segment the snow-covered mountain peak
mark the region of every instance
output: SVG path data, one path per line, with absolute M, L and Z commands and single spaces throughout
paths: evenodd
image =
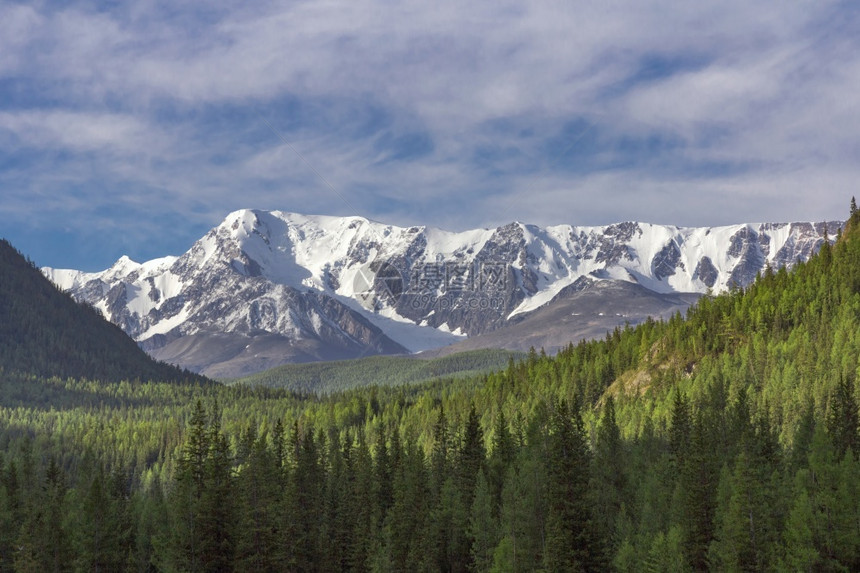
M 832 238 L 842 223 L 764 223 L 705 228 L 692 228 L 627 221 L 604 226 L 538 225 L 514 222 L 492 229 L 478 229 L 454 232 L 426 226 L 399 227 L 358 217 L 339 217 L 250 209 L 233 211 L 182 255 L 138 263 L 125 256 L 101 273 L 43 269 L 56 284 L 94 305 L 154 353 L 192 337 L 229 335 L 243 337 L 273 336 L 289 346 L 288 354 L 305 356 L 311 339 L 317 350 L 334 345 L 340 356 L 397 348 L 414 351 L 451 342 L 457 333 L 473 336 L 498 329 L 577 289 L 577 285 L 614 281 L 632 282 L 656 293 L 701 293 L 748 285 L 767 264 L 775 268 L 807 259 L 823 242 L 825 226 Z
M 140 265 L 134 261 L 126 255 L 122 255 L 112 266 L 109 270 L 113 272 L 120 273 L 130 267 L 135 268 Z

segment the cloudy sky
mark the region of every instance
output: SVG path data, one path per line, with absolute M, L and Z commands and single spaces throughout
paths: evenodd
M 594 225 L 629 220 L 690 226 L 844 218 L 851 195 L 860 195 L 860 14 L 857 2 L 579 2 L 477 2 L 363 0 L 224 3 L 183 1 L 53 3 L 0 1 L 0 233 L 40 265 L 100 270 L 124 253 L 139 261 L 184 251 L 230 211 L 244 207 L 339 215 L 357 214 L 396 225 L 427 224 L 454 230 L 513 221 Z

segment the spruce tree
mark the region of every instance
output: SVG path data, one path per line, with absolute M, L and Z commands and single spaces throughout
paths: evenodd
M 470 549 L 473 540 L 469 535 L 469 517 L 475 496 L 476 483 L 478 478 L 478 474 L 482 473 L 486 460 L 483 433 L 474 404 L 472 404 L 463 432 L 460 446 L 457 454 L 456 475 L 456 487 L 459 497 L 454 513 L 454 521 L 452 525 L 452 543 L 451 554 L 452 570 L 461 571 L 469 569 L 472 559 Z
M 826 424 L 828 432 L 834 444 L 837 457 L 841 459 L 847 451 L 851 451 L 856 457 L 860 452 L 860 419 L 858 419 L 858 407 L 854 397 L 853 385 L 841 376 L 830 401 Z
M 437 548 L 432 537 L 428 521 L 431 508 L 429 496 L 428 477 L 423 454 L 413 443 L 407 443 L 402 449 L 399 462 L 396 467 L 394 481 L 394 503 L 387 516 L 385 528 L 385 545 L 383 561 L 385 570 L 402 571 L 434 570 L 437 566 L 435 559 L 437 555 Z
M 386 433 L 384 429 L 380 428 L 377 432 L 376 437 L 375 454 L 373 458 L 374 486 L 376 497 L 377 514 L 375 520 L 380 527 L 393 502 L 392 479 L 393 474 L 392 461 L 392 457 L 389 453 Z
M 704 415 L 700 410 L 695 416 L 690 433 L 690 443 L 686 450 L 680 472 L 678 484 L 680 509 L 682 513 L 681 528 L 687 560 L 694 569 L 703 571 L 707 566 L 707 555 L 709 546 L 713 538 L 715 502 L 718 473 L 716 466 L 714 443 L 709 440 L 709 434 Z
M 690 570 L 685 559 L 682 541 L 682 532 L 678 526 L 673 526 L 665 535 L 662 531 L 657 533 L 651 544 L 647 558 L 644 564 L 643 570 L 649 573 L 686 573 Z
M 221 431 L 221 415 L 216 402 L 213 406 L 208 432 L 209 449 L 204 465 L 204 487 L 201 493 L 199 515 L 201 550 L 200 560 L 204 571 L 224 571 L 232 567 L 235 550 L 235 530 L 236 516 L 234 479 L 229 444 L 226 437 Z
M 131 535 L 131 519 L 127 501 L 129 494 L 126 487 L 126 477 L 118 471 L 108 475 L 100 465 L 95 471 L 91 479 L 79 511 L 82 520 L 76 525 L 76 533 L 79 539 L 77 567 L 92 571 L 118 571 L 125 568 L 133 546 L 133 539 Z
M 626 492 L 626 481 L 627 461 L 620 434 L 615 417 L 614 399 L 608 395 L 604 404 L 595 442 L 590 485 L 594 504 L 594 514 L 595 526 L 599 536 L 608 542 L 607 551 L 614 552 L 618 545 L 615 535 L 618 516 L 621 512 Z
M 546 520 L 546 537 L 543 560 L 546 571 L 597 571 L 607 566 L 603 540 L 598 537 L 594 525 L 589 499 L 589 469 L 591 461 L 584 430 L 578 408 L 570 409 L 562 400 L 552 409 L 547 445 L 546 465 L 548 512 Z
M 492 449 L 487 465 L 488 465 L 487 477 L 493 498 L 494 506 L 494 515 L 498 515 L 501 504 L 503 484 L 508 471 L 514 460 L 516 452 L 516 443 L 508 425 L 503 411 L 499 411 L 493 430 Z
M 350 506 L 353 514 L 350 520 L 350 527 L 352 528 L 351 545 L 348 549 L 347 568 L 353 571 L 364 571 L 370 569 L 376 538 L 379 533 L 380 515 L 382 511 L 379 503 L 380 497 L 375 486 L 374 466 L 371 457 L 369 448 L 363 431 L 359 431 L 357 446 L 354 453 L 352 488 L 350 492 Z
M 247 459 L 236 479 L 237 509 L 236 547 L 235 568 L 239 571 L 282 571 L 286 565 L 281 536 L 281 471 L 276 453 L 270 449 L 264 437 L 260 437 L 253 443 Z
M 480 470 L 476 483 L 475 494 L 471 509 L 468 533 L 471 543 L 470 553 L 472 562 L 472 570 L 479 572 L 488 572 L 492 566 L 494 553 L 499 541 L 499 525 L 494 513 L 494 503 L 488 482 L 485 477 L 483 470 Z
M 801 489 L 795 499 L 783 534 L 785 553 L 782 563 L 782 569 L 808 573 L 813 573 L 819 569 L 820 556 L 814 542 L 814 536 L 812 528 L 814 523 L 814 515 L 809 497 L 805 489 Z
M 690 407 L 685 397 L 680 391 L 676 391 L 674 395 L 672 408 L 669 444 L 671 454 L 676 467 L 679 468 L 683 466 L 688 448 L 690 443 L 691 427 Z

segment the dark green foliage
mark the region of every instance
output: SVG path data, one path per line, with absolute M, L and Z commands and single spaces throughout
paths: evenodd
M 283 570 L 285 563 L 285 553 L 280 535 L 282 527 L 282 482 L 275 448 L 271 447 L 263 435 L 252 441 L 249 454 L 242 464 L 236 483 L 236 533 L 235 566 L 237 570 L 268 572 Z
M 427 481 L 427 471 L 423 454 L 413 444 L 407 444 L 399 454 L 399 461 L 393 476 L 394 502 L 386 517 L 381 551 L 378 559 L 385 570 L 401 571 L 411 568 L 429 570 L 433 569 L 430 560 L 436 553 L 436 548 L 432 547 L 429 531 L 430 492 Z
M 197 526 L 200 533 L 200 560 L 203 571 L 225 571 L 231 567 L 235 551 L 236 537 L 235 527 L 237 514 L 236 507 L 235 487 L 230 448 L 225 435 L 221 432 L 220 421 L 220 412 L 216 402 L 210 417 L 207 440 L 209 448 L 204 462 L 203 487 L 199 497 L 198 522 Z
M 205 378 L 151 359 L 118 327 L 104 320 L 94 308 L 75 302 L 71 297 L 61 292 L 45 278 L 37 268 L 4 240 L 0 240 L 0 368 L 6 371 L 46 377 L 54 376 L 86 378 L 110 381 L 129 379 L 203 382 Z
M 674 395 L 672 408 L 670 432 L 669 437 L 669 447 L 677 468 L 683 467 L 690 447 L 691 425 L 689 405 L 684 395 L 677 391 Z
M 590 489 L 592 497 L 594 526 L 599 538 L 607 543 L 606 550 L 614 554 L 618 547 L 618 525 L 619 517 L 629 504 L 628 483 L 629 459 L 617 425 L 615 415 L 614 400 L 610 395 L 605 402 L 594 442 Z
M 827 429 L 834 443 L 837 457 L 841 458 L 849 451 L 856 455 L 860 454 L 860 432 L 860 421 L 858 421 L 858 407 L 854 397 L 853 384 L 848 383 L 845 379 L 840 379 L 831 398 L 827 418 Z
M 553 407 L 550 416 L 545 462 L 547 481 L 547 508 L 545 544 L 543 557 L 545 569 L 550 572 L 581 571 L 597 571 L 607 568 L 604 540 L 598 536 L 589 502 L 589 479 L 590 455 L 582 422 L 577 407 L 572 410 L 562 401 Z
M 456 467 L 457 473 L 457 486 L 461 496 L 464 507 L 470 507 L 473 501 L 478 474 L 483 471 L 486 461 L 486 456 L 483 432 L 474 404 L 470 409 L 463 431 L 461 442 L 457 455 Z
M 80 570 L 97 571 L 119 571 L 127 567 L 135 544 L 132 516 L 128 486 L 128 477 L 119 471 L 107 472 L 100 466 L 93 469 L 88 488 L 82 482 L 83 499 L 75 499 L 78 505 L 76 514 L 79 518 L 70 532 L 81 549 L 76 565 Z
M 544 549 L 547 496 L 545 464 L 543 456 L 543 441 L 538 433 L 533 433 L 534 439 L 530 445 L 520 450 L 516 460 L 507 473 L 503 488 L 500 512 L 500 540 L 494 553 L 494 568 L 505 566 L 500 570 L 521 571 L 530 571 L 540 568 Z
M 489 571 L 492 566 L 495 549 L 500 541 L 498 520 L 495 514 L 494 500 L 483 471 L 480 471 L 477 478 L 474 499 L 472 505 L 467 535 L 471 541 L 470 553 L 472 569 L 476 571 Z

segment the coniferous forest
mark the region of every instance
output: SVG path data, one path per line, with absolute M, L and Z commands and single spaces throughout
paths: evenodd
M 0 375 L 0 571 L 860 571 L 860 437 L 858 415 L 858 358 L 860 354 L 860 217 L 854 206 L 844 232 L 807 262 L 787 270 L 766 270 L 751 287 L 704 298 L 684 315 L 614 331 L 601 340 L 573 344 L 552 358 L 538 351 L 491 374 L 411 385 L 365 387 L 322 396 L 261 387 L 216 385 L 203 380 L 152 381 L 131 372 L 124 379 L 44 374 L 13 361 Z

